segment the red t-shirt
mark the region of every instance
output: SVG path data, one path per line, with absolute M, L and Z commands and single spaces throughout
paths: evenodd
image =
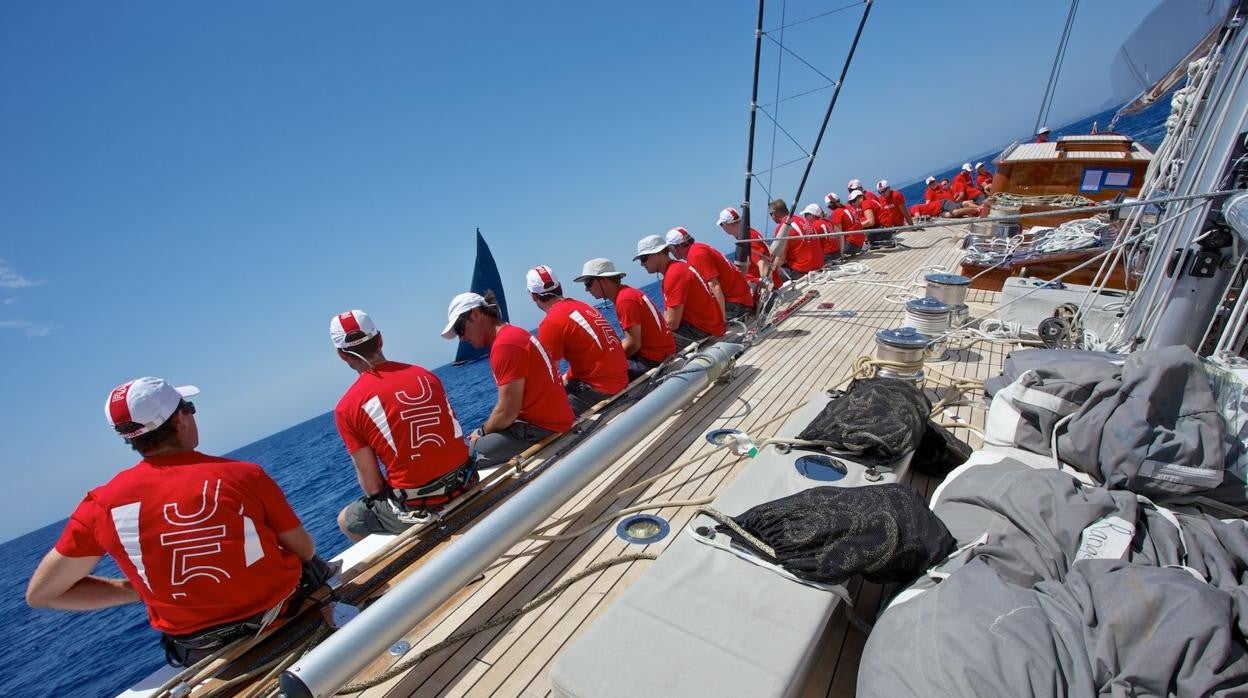
M 860 215 L 859 220 L 861 226 L 866 226 L 866 210 L 874 211 L 875 225 L 870 227 L 877 227 L 881 226 L 881 218 L 882 214 L 881 205 L 876 201 L 864 197 L 859 199 L 856 203 Z
M 895 190 L 890 190 L 887 195 L 880 197 L 880 210 L 878 221 L 883 228 L 904 225 L 904 213 L 906 209 L 906 202 L 903 194 Z
M 334 417 L 339 433 L 349 454 L 368 446 L 385 467 L 386 480 L 392 488 L 413 489 L 428 484 L 463 465 L 469 456 L 462 429 L 448 401 L 443 387 L 436 375 L 419 366 L 387 361 L 360 375 L 334 408 Z
M 575 419 L 556 369 L 556 365 L 539 341 L 522 328 L 509 324 L 503 324 L 498 329 L 491 347 L 490 364 L 496 383 L 500 387 L 519 379 L 525 379 L 521 409 L 518 418 L 542 428 L 557 432 L 567 432 Z
M 553 363 L 566 358 L 570 367 L 568 378 L 582 381 L 597 391 L 608 394 L 616 394 L 628 385 L 628 367 L 622 344 L 607 320 L 594 308 L 579 300 L 563 298 L 550 307 L 538 330 L 538 337 Z
M 955 196 L 959 193 L 963 193 L 963 200 L 973 200 L 984 193 L 972 184 L 972 179 L 969 173 L 961 170 L 954 178 L 951 184 L 951 188 Z
M 937 183 L 933 183 L 925 188 L 925 200 L 928 202 L 937 201 L 941 201 L 954 198 L 952 194 L 947 188 L 941 186 Z
M 993 180 L 993 174 L 986 172 L 976 174 L 976 186 L 982 190 L 986 185 L 990 185 Z
M 858 210 L 852 206 L 846 206 L 842 205 L 832 210 L 831 215 L 831 221 L 833 225 L 839 225 L 842 231 L 846 232 L 861 230 L 861 216 Z M 853 244 L 861 248 L 866 242 L 866 235 L 858 232 L 857 234 L 844 236 L 847 243 Z
M 840 251 L 840 237 L 832 236 L 832 226 L 829 220 L 822 218 L 817 218 L 812 221 L 812 228 L 814 233 L 820 235 L 829 235 L 828 237 L 818 238 L 824 254 L 838 254 Z
M 725 328 L 724 315 L 706 283 L 697 272 L 682 261 L 672 259 L 663 275 L 662 285 L 665 305 L 669 307 L 682 307 L 681 324 L 687 323 L 713 337 L 722 336 Z
M 254 616 L 279 605 L 295 588 L 301 575 L 301 559 L 280 546 L 276 535 L 296 529 L 301 525 L 277 484 L 256 464 L 188 452 L 150 457 L 117 474 L 109 483 L 91 490 L 74 511 L 54 548 L 66 557 L 91 557 L 109 554 L 144 602 L 153 629 L 178 636 Z
M 818 239 L 806 239 L 805 236 L 814 230 L 804 218 L 790 216 L 791 229 L 785 251 L 786 264 L 797 272 L 807 272 L 819 269 L 823 266 L 823 251 L 822 242 Z M 783 223 L 776 225 L 775 236 L 778 237 Z
M 652 301 L 642 291 L 622 284 L 615 300 L 615 310 L 621 326 L 626 330 L 635 326 L 641 326 L 641 346 L 635 354 L 650 361 L 663 361 L 676 351 L 675 339 Z
M 757 230 L 750 228 L 750 262 L 745 276 L 748 282 L 757 282 L 761 281 L 759 262 L 765 260 L 770 263 L 771 259 L 770 249 L 766 243 L 762 242 L 762 236 Z M 778 268 L 773 268 L 771 276 L 773 288 L 779 288 L 783 281 Z
M 753 307 L 754 303 L 746 278 L 721 252 L 704 243 L 695 242 L 690 245 L 686 262 L 698 271 L 704 280 L 708 282 L 718 278 L 726 302 L 736 303 L 748 307 Z

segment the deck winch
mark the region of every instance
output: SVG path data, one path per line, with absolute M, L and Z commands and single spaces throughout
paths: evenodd
M 941 273 L 925 275 L 926 289 L 926 296 L 934 298 L 950 306 L 957 306 L 965 303 L 971 280 L 967 277 L 959 274 Z
M 877 367 L 877 375 L 885 377 L 911 381 L 921 388 L 925 380 L 923 365 L 931 338 L 912 327 L 905 327 L 877 331 L 875 337 L 877 345 L 876 354 L 878 359 L 889 364 Z
M 946 343 L 943 338 L 950 328 L 950 319 L 951 309 L 950 305 L 930 296 L 908 301 L 905 305 L 905 321 L 906 325 L 929 337 L 929 357 L 938 359 L 944 356 Z

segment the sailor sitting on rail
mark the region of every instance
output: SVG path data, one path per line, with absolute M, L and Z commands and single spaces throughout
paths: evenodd
M 785 241 L 782 254 L 777 251 L 776 256 L 783 259 L 782 273 L 789 279 L 799 278 L 810 272 L 823 268 L 823 244 L 818 238 L 805 238 L 814 231 L 804 217 L 789 215 L 789 209 L 785 201 L 776 198 L 769 203 L 769 212 L 776 225 L 774 237 Z
M 441 505 L 470 487 L 477 479 L 461 427 L 447 399 L 443 385 L 435 374 L 420 366 L 387 360 L 382 351 L 383 337 L 368 314 L 356 309 L 334 316 L 330 323 L 330 337 L 339 357 L 359 375 L 334 408 L 335 425 L 355 467 L 357 477 L 365 496 L 344 507 L 338 515 L 338 526 L 351 540 L 359 540 L 372 533 L 397 534 L 426 517 L 425 508 Z
M 490 366 L 498 388 L 498 401 L 482 427 L 472 432 L 468 438 L 477 453 L 477 468 L 499 466 L 549 435 L 568 431 L 575 418 L 555 365 L 539 341 L 523 329 L 502 321 L 491 291 L 482 295 L 469 292 L 454 296 L 448 309 L 448 323 L 441 335 L 447 339 L 461 338 L 476 348 L 491 347 Z
M 596 299 L 605 299 L 614 304 L 616 314 L 624 333 L 622 348 L 627 358 L 629 380 L 635 379 L 650 369 L 658 366 L 676 351 L 675 340 L 655 305 L 644 293 L 620 282 L 626 273 L 616 271 L 613 262 L 604 258 L 596 258 L 585 262 L 581 275 L 575 278 L 574 282 L 583 283 L 586 291 Z
M 982 204 L 988 196 L 976 186 L 972 167 L 970 163 L 964 163 L 953 179 L 952 186 L 953 197 L 955 202 L 966 204 Z
M 304 596 L 320 587 L 331 574 L 329 566 L 315 556 L 315 546 L 277 484 L 256 464 L 209 456 L 195 450 L 200 441 L 194 404 L 184 399 L 200 392 L 192 386 L 175 387 L 160 378 L 142 377 L 113 388 L 104 406 L 109 425 L 143 458 L 138 464 L 117 474 L 111 481 L 88 492 L 71 516 L 61 536 L 34 571 L 25 596 L 30 606 L 77 611 L 95 610 L 140 601 L 146 604 L 150 625 L 161 633 L 167 661 L 174 666 L 187 666 L 238 638 L 255 635 L 298 607 Z M 112 557 L 126 578 L 112 579 L 90 575 L 105 552 Z
M 755 303 L 745 276 L 717 250 L 704 243 L 697 242 L 685 228 L 677 227 L 667 232 L 665 239 L 674 258 L 687 262 L 706 282 L 726 319 L 735 319 L 743 317 L 753 312 Z
M 570 369 L 564 377 L 564 386 L 574 413 L 581 414 L 600 402 L 622 391 L 629 383 L 627 360 L 623 345 L 608 321 L 594 308 L 579 300 L 564 297 L 562 286 L 549 266 L 542 265 L 527 271 L 526 286 L 532 300 L 546 314 L 538 327 L 538 338 L 553 363 L 566 359 Z
M 824 264 L 833 264 L 840 260 L 841 238 L 832 234 L 840 230 L 834 230 L 831 222 L 827 219 L 823 210 L 818 204 L 811 203 L 802 210 L 802 215 L 809 223 L 814 234 L 827 236 L 818 239 L 822 245 Z
M 843 204 L 836 192 L 829 192 L 825 198 L 828 208 L 828 218 L 833 232 L 849 232 L 861 230 L 861 223 L 858 209 Z M 844 236 L 841 240 L 841 250 L 845 256 L 854 256 L 862 252 L 866 245 L 866 235 L 862 233 L 855 233 Z
M 749 260 L 744 276 L 756 292 L 756 287 L 764 276 L 770 275 L 773 289 L 779 288 L 783 281 L 777 265 L 773 264 L 771 253 L 766 243 L 762 242 L 762 236 L 757 230 L 751 227 L 749 231 Z M 742 219 L 740 213 L 734 208 L 724 208 L 720 213 L 716 222 L 724 232 L 735 240 L 739 240 L 739 235 Z
M 641 239 L 637 245 L 637 254 L 634 258 L 647 272 L 661 274 L 665 308 L 664 321 L 682 347 L 708 338 L 722 336 L 725 329 L 724 316 L 709 287 L 698 271 L 682 261 L 672 259 L 669 255 L 669 247 L 665 240 L 656 234 Z

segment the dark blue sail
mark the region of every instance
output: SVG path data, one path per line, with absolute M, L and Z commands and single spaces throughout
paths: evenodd
M 470 289 L 473 292 L 483 295 L 488 291 L 493 291 L 504 323 L 510 320 L 501 279 L 494 258 L 478 228 L 476 234 L 476 255 Z M 489 355 L 488 347 L 478 349 L 460 339 L 454 364 L 458 365 L 478 360 Z

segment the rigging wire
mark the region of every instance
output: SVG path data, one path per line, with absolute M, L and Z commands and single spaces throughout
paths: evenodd
M 1078 5 L 1080 0 L 1072 0 L 1070 8 L 1054 60 L 1046 88 L 1034 128 L 1033 133 L 1039 130 L 1047 118 L 1051 107 L 1061 69 Z
M 769 31 L 779 31 L 824 17 L 833 14 L 853 8 L 863 4 L 864 0 L 859 0 L 850 4 L 831 10 L 803 19 L 798 20 Z
M 773 130 L 771 144 L 771 160 L 769 164 L 769 171 L 767 190 L 772 188 L 775 167 L 776 145 L 776 136 L 777 130 L 783 131 L 779 124 L 779 109 L 774 117 L 765 110 L 760 109 L 773 123 Z M 784 54 L 780 52 L 777 56 L 777 65 L 775 93 L 775 103 L 779 105 L 779 97 Z M 787 0 L 782 4 L 781 15 L 782 26 L 787 9 Z M 796 143 L 795 139 L 785 131 L 785 135 Z M 780 30 L 780 37 L 783 42 L 783 25 Z M 764 32 L 763 36 L 770 40 L 770 36 Z M 769 203 L 771 198 L 768 193 Z

